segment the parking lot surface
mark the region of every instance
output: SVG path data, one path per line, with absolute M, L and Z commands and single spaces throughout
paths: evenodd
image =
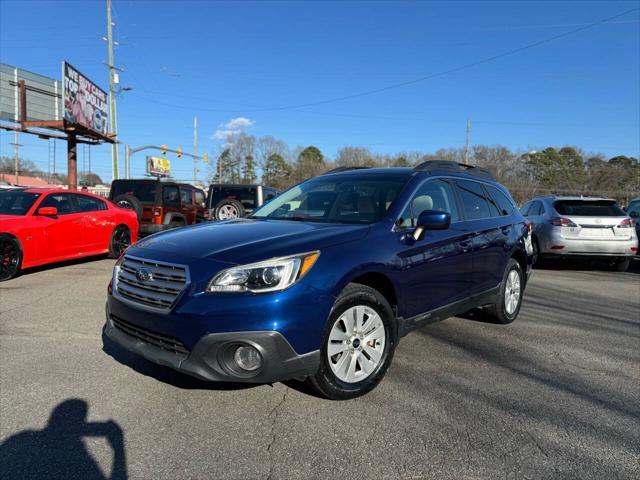
M 390 370 L 376 391 L 358 399 L 339 403 L 321 399 L 297 382 L 252 386 L 204 383 L 150 363 L 103 341 L 104 301 L 113 261 L 101 259 L 32 271 L 0 287 L 0 477 L 155 478 L 335 478 L 343 475 L 359 478 L 492 478 L 640 478 L 640 268 L 624 274 L 600 270 L 577 271 L 566 267 L 535 270 L 518 320 L 507 327 L 472 319 L 453 318 L 412 333 L 401 341 Z

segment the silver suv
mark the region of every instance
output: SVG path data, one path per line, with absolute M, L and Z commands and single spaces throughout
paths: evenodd
M 615 265 L 618 271 L 627 271 L 632 257 L 638 253 L 638 241 L 633 222 L 614 200 L 600 197 L 564 196 L 541 196 L 533 199 L 526 203 L 521 210 L 523 215 L 532 223 L 534 259 L 539 256 L 550 257 L 572 256 L 609 257 Z

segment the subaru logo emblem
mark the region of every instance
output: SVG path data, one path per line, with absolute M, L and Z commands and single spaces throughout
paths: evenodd
M 151 271 L 145 268 L 140 268 L 136 271 L 135 275 L 137 280 L 141 282 L 145 282 L 153 280 L 153 276 Z

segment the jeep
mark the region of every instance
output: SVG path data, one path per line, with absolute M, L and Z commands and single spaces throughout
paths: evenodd
M 120 207 L 132 209 L 137 213 L 139 222 L 139 234 L 143 236 L 169 229 L 203 222 L 209 218 L 209 212 L 206 206 L 206 197 L 204 191 L 189 184 L 179 183 L 154 179 L 122 179 L 113 181 L 108 199 Z
M 210 218 L 217 220 L 224 220 L 233 218 L 244 217 L 251 214 L 254 210 L 277 196 L 279 192 L 275 189 L 260 185 L 224 184 L 213 184 L 209 186 L 208 205 L 210 213 Z

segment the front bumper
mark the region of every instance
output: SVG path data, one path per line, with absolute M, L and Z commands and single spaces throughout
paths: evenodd
M 276 331 L 258 331 L 211 333 L 202 337 L 189 352 L 177 339 L 141 328 L 112 315 L 107 304 L 106 315 L 105 335 L 121 346 L 153 362 L 207 381 L 223 381 L 253 383 L 268 383 L 313 375 L 319 367 L 320 354 L 318 350 L 301 355 L 297 354 L 282 334 Z M 244 372 L 233 363 L 233 351 L 241 344 L 254 346 L 261 353 L 262 365 L 256 372 Z

